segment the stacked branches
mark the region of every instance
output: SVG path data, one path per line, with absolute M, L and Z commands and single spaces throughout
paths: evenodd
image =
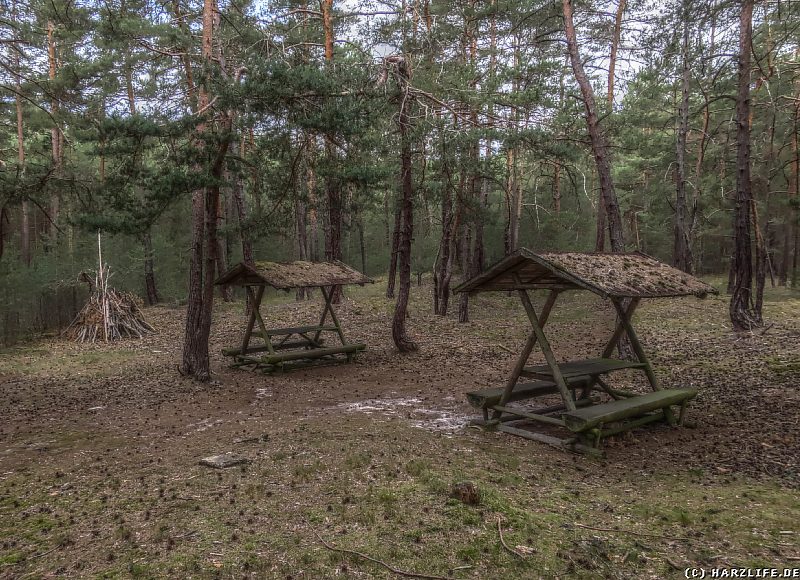
M 107 342 L 127 338 L 141 338 L 156 331 L 145 319 L 139 304 L 140 300 L 135 295 L 109 287 L 110 271 L 109 267 L 103 264 L 100 243 L 100 237 L 98 233 L 99 267 L 93 282 L 84 272 L 80 277 L 90 284 L 90 296 L 84 307 L 65 331 L 65 335 L 80 343 L 102 341 Z

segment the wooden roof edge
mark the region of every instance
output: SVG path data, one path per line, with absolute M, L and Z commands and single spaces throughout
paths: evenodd
M 243 261 L 242 261 L 237 264 L 221 275 L 214 281 L 214 285 L 226 285 L 232 283 L 230 282 L 238 277 L 246 271 L 253 275 L 263 279 L 263 278 L 254 268 Z M 266 280 L 263 281 L 267 284 Z
M 261 284 L 270 286 L 278 290 L 289 290 L 302 287 L 318 287 L 346 285 L 351 285 L 356 284 L 362 286 L 368 283 L 374 283 L 373 279 L 345 263 L 338 260 L 333 260 L 319 263 L 322 264 L 333 264 L 342 268 L 347 272 L 353 275 L 351 280 L 337 280 L 335 284 L 326 283 L 296 284 L 278 284 L 266 278 L 257 268 L 258 263 L 251 265 L 241 261 L 215 280 L 214 285 L 229 285 L 238 284 L 237 280 L 245 274 L 251 276 L 260 280 Z M 274 262 L 278 264 L 290 265 L 296 262 Z
M 709 284 L 695 275 L 686 273 L 686 275 L 690 276 L 700 282 L 708 288 L 707 292 L 699 293 L 673 295 L 677 296 L 694 295 L 702 298 L 709 294 L 719 295 L 719 290 L 713 286 Z M 640 250 L 636 250 L 632 253 L 640 255 L 660 263 L 663 263 L 653 256 L 644 252 Z
M 362 286 L 367 283 L 374 284 L 375 280 L 371 278 L 359 270 L 356 269 L 340 260 L 331 260 L 330 263 L 334 263 L 342 266 L 357 273 L 362 276 L 363 280 L 362 282 L 356 282 L 355 284 Z
M 480 286 L 491 279 L 500 277 L 519 263 L 520 258 L 534 261 L 554 274 L 579 288 L 588 290 L 605 298 L 609 297 L 604 291 L 555 265 L 526 248 L 519 248 L 479 275 L 462 283 L 453 290 L 453 294 L 467 292 L 471 294 L 480 292 Z
M 529 250 L 522 248 L 528 258 L 534 261 L 548 269 L 555 274 L 565 279 L 579 287 L 590 291 L 600 296 L 605 299 L 609 297 L 608 293 L 591 283 L 566 270 Z
M 532 261 L 553 273 L 556 276 L 580 289 L 584 289 L 592 292 L 605 299 L 610 298 L 661 298 L 691 296 L 702 298 L 710 294 L 719 294 L 718 290 L 706 282 L 691 274 L 686 274 L 699 282 L 704 288 L 695 291 L 656 293 L 611 293 L 598 287 L 590 282 L 554 263 L 526 248 L 519 248 L 479 275 L 458 285 L 453 290 L 453 294 L 466 292 L 472 294 L 482 291 L 481 286 L 494 279 L 502 276 L 520 263 L 520 259 Z M 545 254 L 570 254 L 623 255 L 639 256 L 651 260 L 655 263 L 669 265 L 639 250 L 628 252 L 613 253 L 605 252 L 545 252 Z M 493 289 L 484 291 L 500 291 Z M 542 285 L 536 287 L 541 290 Z
M 480 274 L 468 280 L 464 281 L 451 290 L 453 294 L 461 293 L 465 292 L 472 293 L 474 289 L 485 281 L 505 272 L 513 267 L 520 256 L 520 250 L 516 250 L 505 257 Z

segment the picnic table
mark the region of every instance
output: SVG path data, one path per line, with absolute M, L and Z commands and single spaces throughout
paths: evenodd
M 319 263 L 299 261 L 287 263 L 258 262 L 254 264 L 240 263 L 221 276 L 214 284 L 221 285 L 239 285 L 246 289 L 251 307 L 241 346 L 223 349 L 223 354 L 235 358 L 232 366 L 250 368 L 268 372 L 323 363 L 352 362 L 358 352 L 366 348 L 365 343 L 348 343 L 332 303 L 335 287 L 343 285 L 372 283 L 372 280 L 341 262 L 329 262 Z M 318 323 L 304 326 L 268 328 L 261 313 L 262 302 L 267 285 L 285 291 L 300 288 L 318 288 L 324 299 L 323 310 Z M 322 334 L 334 334 L 340 344 L 328 344 Z M 261 340 L 251 345 L 253 338 Z
M 483 411 L 483 417 L 473 423 L 573 451 L 598 455 L 603 438 L 655 421 L 665 420 L 672 425 L 682 425 L 688 403 L 698 392 L 692 388 L 662 389 L 631 322 L 633 313 L 643 298 L 660 298 L 692 295 L 700 298 L 717 291 L 706 283 L 641 253 L 553 253 L 537 254 L 523 248 L 508 256 L 481 274 L 455 288 L 453 292 L 515 291 L 519 296 L 531 325 L 531 331 L 504 387 L 484 389 L 467 393 L 468 402 Z M 617 315 L 614 331 L 598 357 L 580 360 L 558 361 L 544 332 L 545 325 L 560 293 L 569 290 L 588 290 L 611 302 Z M 624 370 L 643 371 L 652 392 L 642 394 L 612 387 L 609 375 Z M 622 336 L 627 336 L 635 356 L 635 361 L 611 357 Z M 531 401 L 558 394 L 562 402 L 532 409 L 510 404 L 514 402 Z M 532 422 L 565 429 L 572 434 L 565 438 L 527 429 Z M 541 312 L 537 313 L 529 294 L 532 290 L 550 290 Z M 537 344 L 545 359 L 545 364 L 529 365 L 528 359 Z M 535 379 L 531 382 L 520 383 L 519 378 Z M 678 417 L 672 407 L 678 407 Z

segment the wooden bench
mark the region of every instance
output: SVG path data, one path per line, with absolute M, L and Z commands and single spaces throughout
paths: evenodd
M 514 388 L 508 402 L 520 401 L 545 395 L 558 394 L 558 388 L 556 383 L 549 381 L 536 381 L 517 384 Z M 501 387 L 465 393 L 471 406 L 481 409 L 491 408 L 499 404 L 505 388 Z M 592 380 L 589 376 L 575 376 L 565 380 L 570 389 L 576 389 L 584 387 Z
M 314 349 L 294 351 L 283 353 L 269 354 L 259 357 L 239 357 L 246 361 L 264 365 L 276 365 L 285 362 L 306 359 L 318 359 L 339 354 L 346 354 L 349 356 L 365 349 L 366 345 L 362 343 L 351 344 Z
M 562 418 L 567 428 L 576 433 L 587 431 L 600 425 L 644 415 L 649 412 L 664 409 L 677 404 L 683 405 L 698 394 L 695 389 L 667 389 L 587 407 L 564 413 Z
M 324 339 L 320 339 L 315 343 L 308 340 L 296 340 L 283 342 L 272 345 L 273 350 L 282 350 L 298 348 L 305 348 L 317 346 L 319 347 L 325 342 Z M 249 354 L 269 351 L 269 347 L 265 345 L 260 345 L 256 346 L 251 346 L 246 349 L 244 354 Z M 236 356 L 242 354 L 241 347 L 232 347 L 221 350 L 224 356 Z

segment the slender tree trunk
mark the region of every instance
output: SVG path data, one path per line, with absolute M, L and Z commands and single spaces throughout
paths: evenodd
M 142 233 L 141 240 L 144 258 L 144 275 L 146 300 L 148 305 L 153 305 L 159 302 L 155 277 L 154 258 L 154 253 L 152 243 L 151 226 L 148 226 L 146 230 Z M 132 68 L 129 61 L 126 58 L 124 72 L 127 95 L 129 107 L 129 112 L 132 117 L 137 114 Z M 140 161 L 137 155 L 133 162 L 138 165 Z M 105 173 L 104 165 L 101 172 Z
M 367 269 L 367 262 L 365 241 L 365 237 L 363 215 L 360 215 L 357 223 L 359 239 L 359 247 L 361 259 L 361 272 L 366 275 Z
M 615 73 L 618 49 L 620 42 L 623 16 L 626 5 L 626 0 L 620 0 L 616 12 L 611 45 L 610 49 L 609 68 L 607 87 L 607 106 L 609 112 L 613 110 L 615 81 Z M 598 196 L 595 251 L 600 252 L 605 251 L 606 229 L 607 225 L 606 212 L 606 191 L 601 187 Z
M 781 271 L 781 282 L 785 287 L 791 279 L 793 288 L 797 287 L 798 275 L 797 269 L 798 251 L 798 223 L 800 217 L 796 203 L 800 200 L 800 150 L 798 142 L 798 134 L 800 130 L 800 78 L 795 76 L 795 96 L 791 125 L 791 146 L 790 153 L 791 159 L 787 186 L 787 195 L 790 208 L 787 213 L 784 228 L 783 257 Z M 800 44 L 795 50 L 795 60 L 800 59 Z M 789 273 L 790 268 L 793 272 L 790 279 Z
M 308 227 L 309 231 L 307 255 L 312 262 L 319 262 L 319 236 L 317 182 L 315 170 L 315 165 L 317 145 L 317 137 L 311 134 L 306 153 L 306 184 L 308 211 Z
M 195 86 L 191 64 L 191 54 L 187 47 L 183 53 L 181 59 L 185 75 L 187 99 L 191 110 L 195 112 L 198 110 L 197 93 Z M 186 15 L 183 14 L 181 9 L 180 0 L 173 0 L 173 12 L 179 29 L 181 30 L 185 37 L 190 38 L 192 34 L 186 21 Z
M 615 71 L 618 49 L 620 42 L 623 16 L 626 5 L 626 0 L 619 0 L 615 18 L 609 61 L 609 68 L 607 88 L 607 103 L 609 111 L 613 108 L 614 101 Z
M 298 190 L 295 195 L 294 211 L 295 223 L 295 254 L 297 260 L 304 261 L 308 260 L 307 251 L 308 244 L 307 239 L 307 226 L 306 222 L 307 212 L 306 203 L 301 197 Z M 298 288 L 296 291 L 296 300 L 301 301 L 305 299 L 305 288 Z
M 584 103 L 587 125 L 600 183 L 601 193 L 606 215 L 612 252 L 624 252 L 624 241 L 621 216 L 617 198 L 612 179 L 608 141 L 604 132 L 600 126 L 595 103 L 594 93 L 580 59 L 573 20 L 573 12 L 571 0 L 562 0 L 563 10 L 568 51 L 576 80 L 580 87 Z
M 342 208 L 340 183 L 337 177 L 333 174 L 333 168 L 336 164 L 337 153 L 333 135 L 325 135 L 325 149 L 328 167 L 325 186 L 327 201 L 328 218 L 327 224 L 325 256 L 327 261 L 342 260 L 341 240 L 342 218 Z M 324 38 L 324 51 L 326 66 L 331 70 L 333 69 L 335 34 L 333 23 L 333 0 L 320 0 Z M 341 301 L 342 292 L 341 285 L 334 287 L 332 303 L 337 304 Z
M 12 48 L 15 77 L 15 99 L 17 142 L 17 178 L 20 182 L 24 179 L 26 166 L 24 134 L 24 125 L 20 68 L 20 57 L 18 49 Z M 31 261 L 31 235 L 30 212 L 30 203 L 26 196 L 22 198 L 21 207 L 20 251 L 23 262 L 29 267 Z M 12 18 L 15 23 L 17 19 L 17 4 L 15 0 L 12 11 Z
M 607 227 L 605 204 L 605 200 L 602 188 L 597 190 L 596 240 L 595 241 L 595 252 L 604 252 L 605 248 L 608 228 Z
M 672 262 L 675 267 L 690 274 L 693 270 L 693 260 L 690 242 L 690 229 L 687 202 L 686 186 L 687 182 L 686 167 L 686 152 L 689 115 L 689 88 L 690 78 L 689 55 L 689 27 L 688 0 L 683 0 L 682 15 L 683 32 L 682 47 L 682 55 L 681 96 L 678 114 L 678 123 L 676 145 L 676 199 L 673 229 L 673 257 Z
M 410 99 L 407 94 L 410 75 L 410 71 L 405 57 L 393 57 L 393 63 L 396 68 L 396 76 L 399 92 L 400 105 L 398 119 L 401 143 L 401 174 L 400 178 L 402 191 L 400 204 L 401 216 L 401 224 L 398 247 L 399 290 L 392 323 L 392 334 L 394 342 L 400 352 L 416 351 L 419 347 L 407 336 L 406 321 L 411 282 L 411 247 L 413 232 L 413 190 L 411 136 Z
M 0 259 L 2 259 L 5 249 L 6 229 L 5 225 L 9 223 L 8 213 L 5 202 L 0 208 Z
M 474 209 L 473 213 L 474 239 L 470 276 L 475 276 L 483 271 L 485 259 L 484 236 L 484 227 L 485 211 L 488 205 L 488 180 L 481 177 L 479 172 L 480 162 L 480 142 L 476 142 L 473 146 L 473 173 L 471 181 L 471 197 Z M 477 125 L 477 113 L 473 112 L 473 123 Z M 489 153 L 489 146 L 487 143 L 486 150 L 487 160 Z
M 253 265 L 254 259 L 252 242 L 247 231 L 247 208 L 245 204 L 242 177 L 238 172 L 231 180 L 232 185 L 231 190 L 237 221 L 242 251 L 243 260 L 246 264 Z M 235 157 L 239 152 L 237 142 L 231 142 L 231 152 Z
M 791 278 L 793 287 L 798 287 L 798 240 L 800 236 L 800 213 L 796 204 L 800 199 L 800 147 L 798 147 L 798 134 L 800 130 L 800 89 L 796 95 L 797 99 L 794 111 L 792 138 L 792 155 L 793 161 L 791 165 L 791 183 L 793 187 L 789 187 L 789 195 L 793 197 L 795 204 L 789 214 L 789 222 L 786 227 L 787 237 L 785 248 L 785 255 L 787 278 L 789 267 L 789 253 L 793 254 L 791 262 L 792 274 Z M 794 251 L 791 252 L 791 241 L 794 237 Z
M 216 272 L 219 277 L 228 270 L 229 266 L 226 240 L 226 236 L 222 236 L 216 235 Z M 226 216 L 224 211 L 225 203 L 217 202 L 217 216 L 215 230 L 217 233 L 224 228 Z M 230 286 L 221 286 L 219 289 L 221 297 L 224 302 L 233 302 L 233 288 Z
M 440 131 L 441 149 L 442 185 L 441 217 L 442 229 L 437 258 L 434 268 L 434 313 L 441 316 L 446 316 L 448 309 L 450 294 L 450 283 L 452 275 L 453 258 L 452 254 L 454 217 L 449 156 L 446 146 L 446 137 L 442 127 Z
M 751 49 L 753 0 L 743 0 L 740 16 L 739 51 L 738 60 L 738 86 L 736 104 L 737 142 L 737 172 L 736 195 L 734 215 L 734 285 L 730 305 L 730 318 L 735 330 L 748 330 L 757 323 L 757 315 L 752 309 L 752 251 L 750 227 L 753 201 L 750 168 L 750 129 L 749 125 L 750 103 L 750 53 Z
M 58 125 L 54 125 L 51 129 L 51 151 L 53 167 L 53 175 L 57 178 L 61 175 L 62 159 L 62 135 Z M 48 21 L 47 28 L 49 81 L 54 85 L 57 73 L 57 62 L 55 32 L 53 21 Z M 54 240 L 58 231 L 57 226 L 60 210 L 60 189 L 58 188 L 53 193 L 50 205 L 49 237 Z M 58 94 L 54 92 L 51 102 L 51 114 L 54 119 L 58 118 L 60 107 Z
M 554 163 L 553 185 L 552 194 L 552 203 L 554 212 L 558 215 L 561 211 L 561 199 L 562 197 L 560 185 L 561 167 L 559 163 Z
M 519 246 L 519 235 L 523 204 L 523 199 L 520 179 L 518 173 L 518 156 L 519 150 L 515 147 L 508 150 L 507 167 L 507 194 L 508 198 L 507 205 L 507 225 L 505 239 L 505 253 L 507 255 L 517 250 Z
M 391 243 L 391 249 L 389 269 L 387 283 L 386 298 L 394 298 L 397 274 L 398 257 L 402 225 L 402 202 L 398 200 L 395 208 L 394 217 L 394 226 Z
M 142 236 L 142 244 L 144 252 L 144 275 L 146 300 L 148 305 L 153 305 L 159 303 L 159 298 L 155 281 L 152 239 L 149 228 Z
M 462 274 L 462 280 L 465 281 L 472 277 L 472 272 L 474 271 L 473 262 L 474 256 L 471 250 L 472 242 L 471 230 L 469 220 L 464 219 L 461 223 L 461 227 L 459 249 L 460 262 Z M 461 293 L 459 296 L 458 323 L 464 323 L 469 322 L 469 300 L 468 293 Z
M 509 255 L 518 248 L 519 230 L 522 208 L 522 195 L 521 186 L 518 174 L 518 165 L 519 149 L 515 146 L 507 146 L 506 151 L 506 225 L 504 239 L 504 247 L 505 255 Z M 516 69 L 520 64 L 520 44 L 521 40 L 519 36 L 514 36 L 514 54 L 513 61 Z M 512 81 L 512 92 L 519 91 L 519 80 L 516 76 Z M 515 124 L 519 124 L 519 112 L 516 108 L 513 114 Z

